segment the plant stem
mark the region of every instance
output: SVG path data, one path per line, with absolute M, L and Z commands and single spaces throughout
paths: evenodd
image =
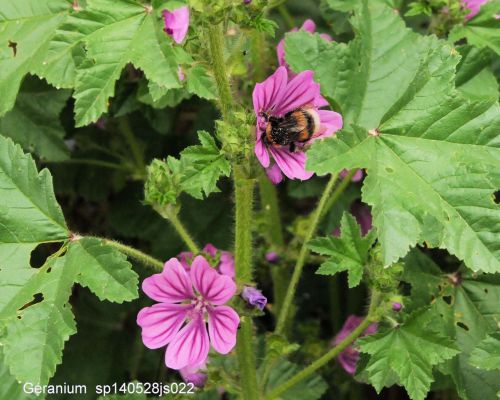
M 279 248 L 283 248 L 285 244 L 279 208 L 278 196 L 276 188 L 267 177 L 263 171 L 262 171 L 259 177 L 259 189 L 261 205 L 266 223 L 267 233 L 269 243 Z
M 131 258 L 136 260 L 147 266 L 152 267 L 160 271 L 164 271 L 163 270 L 164 263 L 161 261 L 153 257 L 148 255 L 137 249 L 109 239 L 96 237 L 102 242 L 107 245 L 115 248 L 121 252 L 125 254 Z
M 146 172 L 146 167 L 142 152 L 139 145 L 134 133 L 132 129 L 128 117 L 124 117 L 119 120 L 119 125 L 120 131 L 123 135 L 129 147 L 137 169 L 139 170 L 139 174 L 145 176 Z
M 241 166 L 235 165 L 233 167 L 234 179 L 235 203 L 235 252 L 236 274 L 236 280 L 239 284 L 251 282 L 252 278 L 252 229 L 253 223 L 252 219 L 254 180 L 247 178 Z
M 357 169 L 353 169 L 349 171 L 349 172 L 340 182 L 340 183 L 333 192 L 329 199 L 328 200 L 324 209 L 322 217 L 328 212 L 344 191 L 351 182 L 352 177 L 354 176 L 357 171 Z
M 224 57 L 224 37 L 221 24 L 209 25 L 207 29 L 209 45 L 212 62 L 213 71 L 217 86 L 219 95 L 220 110 L 223 118 L 227 121 L 231 118 L 230 112 L 234 102 L 232 94 Z
M 281 334 L 285 327 L 288 315 L 306 259 L 309 251 L 306 244 L 311 240 L 317 229 L 319 223 L 324 212 L 324 208 L 336 182 L 338 174 L 335 174 L 331 176 L 329 181 L 326 186 L 317 206 L 312 215 L 312 218 L 301 248 L 295 266 L 279 316 L 276 328 L 276 333 Z
M 164 218 L 170 222 L 178 234 L 192 253 L 196 255 L 201 253 L 200 249 L 191 236 L 185 227 L 182 223 L 178 215 L 177 211 L 169 207 L 155 207 L 155 210 Z
M 274 388 L 265 398 L 267 400 L 271 400 L 278 397 L 296 384 L 310 375 L 333 359 L 358 338 L 372 322 L 375 322 L 375 312 L 380 300 L 379 292 L 373 291 L 371 298 L 369 310 L 367 315 L 360 325 L 353 330 L 347 337 L 325 354 L 307 367 L 280 385 Z
M 278 4 L 277 8 L 286 25 L 289 30 L 294 28 L 295 27 L 295 23 L 293 17 L 288 10 L 285 4 L 283 3 L 279 5 Z
M 235 196 L 235 259 L 236 281 L 239 286 L 252 280 L 252 222 L 254 180 L 248 178 L 245 166 L 234 163 L 233 172 Z M 218 25 L 211 25 L 207 28 L 210 52 L 214 74 L 219 94 L 219 101 L 222 117 L 226 122 L 230 122 L 232 118 L 231 112 L 234 103 L 224 57 L 224 38 L 222 27 L 219 23 Z M 237 341 L 237 353 L 242 391 L 242 397 L 246 400 L 260 400 L 255 364 L 253 345 L 253 328 L 251 319 L 244 317 L 241 321 Z

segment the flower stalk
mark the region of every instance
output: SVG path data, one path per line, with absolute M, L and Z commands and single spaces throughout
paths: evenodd
M 188 248 L 194 255 L 200 254 L 201 252 L 200 248 L 195 242 L 181 221 L 176 210 L 169 207 L 155 207 L 155 209 L 161 216 L 169 221 Z
M 307 367 L 283 383 L 272 390 L 265 398 L 267 400 L 275 399 L 301 381 L 306 378 L 325 365 L 340 354 L 345 349 L 355 341 L 368 328 L 370 324 L 378 320 L 377 312 L 377 308 L 380 303 L 381 297 L 377 291 L 373 290 L 371 296 L 370 304 L 367 316 L 365 318 L 349 335 L 324 355 L 312 363 Z
M 153 257 L 148 255 L 141 251 L 137 249 L 109 239 L 96 237 L 96 239 L 109 246 L 113 247 L 131 258 L 140 262 L 146 266 L 152 267 L 158 271 L 162 271 L 164 266 L 163 262 Z
M 298 256 L 295 266 L 279 316 L 276 328 L 276 333 L 282 334 L 285 327 L 290 310 L 302 272 L 309 251 L 306 244 L 311 240 L 315 233 L 323 215 L 326 204 L 337 180 L 338 174 L 334 174 L 330 178 L 321 197 L 317 206 L 312 215 L 311 221 Z
M 240 287 L 242 283 L 252 281 L 252 229 L 253 193 L 255 182 L 247 176 L 247 166 L 233 163 L 233 172 L 235 199 L 235 264 L 236 282 Z M 234 104 L 229 78 L 224 58 L 224 37 L 221 24 L 207 26 L 208 38 L 213 71 L 219 94 L 220 111 L 225 122 L 230 122 L 232 118 L 231 114 Z M 256 400 L 260 398 L 258 388 L 253 346 L 253 327 L 252 320 L 248 318 L 243 318 L 240 323 L 236 348 L 240 373 L 240 377 L 243 399 L 248 400 Z

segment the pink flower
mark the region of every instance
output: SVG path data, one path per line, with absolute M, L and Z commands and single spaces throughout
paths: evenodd
M 283 173 L 290 179 L 308 180 L 314 174 L 305 170 L 306 155 L 304 151 L 304 146 L 320 138 L 331 136 L 338 130 L 342 128 L 342 116 L 336 112 L 318 109 L 329 104 L 320 94 L 320 85 L 314 81 L 312 71 L 303 71 L 289 81 L 287 69 L 282 66 L 277 69 L 275 73 L 261 83 L 256 84 L 253 93 L 253 101 L 254 109 L 257 119 L 255 153 L 259 161 L 266 170 L 268 176 L 275 185 L 283 179 Z M 299 109 L 306 110 L 312 120 L 315 132 L 313 136 L 304 142 L 290 140 L 284 144 L 268 143 L 265 132 L 267 126 L 272 120 L 279 121 L 290 116 L 291 112 Z
M 470 13 L 466 15 L 466 19 L 468 19 L 468 20 L 472 18 L 479 13 L 481 6 L 489 1 L 490 0 L 461 0 L 462 3 L 464 7 L 470 10 Z
M 286 56 L 285 51 L 285 39 L 281 39 L 276 49 L 279 66 L 284 66 L 288 67 L 285 60 Z M 301 30 L 311 33 L 314 33 L 316 30 L 316 24 L 311 19 L 307 19 L 303 24 L 300 29 Z M 327 34 L 320 34 L 320 37 L 328 41 L 333 41 L 332 37 Z M 294 27 L 290 32 L 297 32 L 299 29 Z
M 341 352 L 337 358 L 338 361 L 347 373 L 354 375 L 359 357 L 359 352 L 355 350 L 352 346 L 349 346 Z M 353 315 L 348 317 L 339 333 L 335 336 L 331 343 L 332 347 L 340 343 L 344 339 L 362 322 L 364 318 Z M 376 332 L 378 327 L 378 323 L 371 323 L 364 332 L 363 335 L 371 334 Z
M 361 230 L 361 235 L 364 236 L 369 232 L 372 227 L 372 217 L 371 212 L 369 207 L 363 203 L 359 202 L 355 202 L 351 205 L 350 210 L 351 214 L 355 217 L 357 222 L 360 226 Z M 337 237 L 341 235 L 341 228 L 336 228 L 332 234 Z
M 166 263 L 163 271 L 143 280 L 142 290 L 152 299 L 159 302 L 150 307 L 142 308 L 137 317 L 137 323 L 142 329 L 142 339 L 146 347 L 155 349 L 167 346 L 165 357 L 166 367 L 179 370 L 186 367 L 199 366 L 207 360 L 210 344 L 217 353 L 226 354 L 232 350 L 236 342 L 236 336 L 239 323 L 239 316 L 231 307 L 224 305 L 232 298 L 236 291 L 236 285 L 230 277 L 222 275 L 212 268 L 203 256 L 198 256 L 194 260 L 188 273 L 176 258 L 172 258 Z
M 175 42 L 179 44 L 182 43 L 186 36 L 189 26 L 190 13 L 188 6 L 184 6 L 179 8 L 172 11 L 165 10 L 162 12 L 165 25 L 164 31 L 170 36 L 172 37 Z
M 182 368 L 179 372 L 183 380 L 187 383 L 192 383 L 197 387 L 201 388 L 205 385 L 207 378 L 207 374 L 201 371 L 207 368 L 205 362 L 199 365 L 189 366 Z
M 216 247 L 211 244 L 208 244 L 201 250 L 215 260 L 220 252 L 219 264 L 215 267 L 221 274 L 226 275 L 233 279 L 235 278 L 234 257 L 230 252 L 224 251 L 219 251 Z M 182 252 L 177 256 L 182 266 L 188 271 L 189 271 L 194 256 L 192 252 Z

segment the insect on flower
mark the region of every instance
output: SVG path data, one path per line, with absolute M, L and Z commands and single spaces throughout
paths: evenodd
M 294 152 L 296 148 L 295 142 L 305 143 L 312 138 L 314 134 L 318 133 L 320 128 L 320 117 L 313 107 L 307 105 L 290 112 L 281 117 L 272 116 L 264 112 L 261 114 L 268 123 L 262 134 L 262 139 L 266 145 L 272 145 L 277 147 L 282 146 L 289 146 L 290 152 Z

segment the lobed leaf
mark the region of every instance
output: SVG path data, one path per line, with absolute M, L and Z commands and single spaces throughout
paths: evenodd
M 350 288 L 357 286 L 361 281 L 365 265 L 368 259 L 369 251 L 376 238 L 373 230 L 364 237 L 362 237 L 360 227 L 354 217 L 348 213 L 344 213 L 341 222 L 341 233 L 340 237 L 331 236 L 318 238 L 312 240 L 308 243 L 308 247 L 316 253 L 331 256 L 315 273 L 325 275 L 333 275 L 344 270 L 348 272 L 348 284 Z
M 82 267 L 75 281 L 88 288 L 101 300 L 107 300 L 119 303 L 126 301 L 130 301 L 138 297 L 138 276 L 132 269 L 132 265 L 127 261 L 126 256 L 115 249 L 104 244 L 101 240 L 94 238 L 82 238 L 71 243 L 66 258 L 68 264 Z
M 498 171 L 500 152 L 497 132 L 500 127 L 500 107 L 491 100 L 469 101 L 459 95 L 453 84 L 455 67 L 459 59 L 455 49 L 433 37 L 423 37 L 406 28 L 401 18 L 380 1 L 365 2 L 352 21 L 357 37 L 347 45 L 326 42 L 317 36 L 304 32 L 289 34 L 286 40 L 287 61 L 294 70 L 313 69 L 323 91 L 341 108 L 347 127 L 336 136 L 314 144 L 308 154 L 307 168 L 319 174 L 338 172 L 345 168 L 367 168 L 368 174 L 363 186 L 363 200 L 371 205 L 382 248 L 384 262 L 387 266 L 407 253 L 410 247 L 425 241 L 429 246 L 444 248 L 464 261 L 472 270 L 490 272 L 500 271 L 500 251 L 496 238 L 500 232 L 500 211 L 493 200 L 493 194 L 500 184 Z
M 470 363 L 474 366 L 482 369 L 489 370 L 500 370 L 500 338 L 499 333 L 487 336 L 472 352 L 470 358 Z
M 433 380 L 432 369 L 436 365 L 452 358 L 461 352 L 454 345 L 452 340 L 431 331 L 423 326 L 417 316 L 413 316 L 403 325 L 362 338 L 357 341 L 361 352 L 371 354 L 370 360 L 365 368 L 368 374 L 369 380 L 378 392 L 386 385 L 392 385 L 392 375 L 395 374 L 408 393 L 409 397 L 413 400 L 424 400 Z

